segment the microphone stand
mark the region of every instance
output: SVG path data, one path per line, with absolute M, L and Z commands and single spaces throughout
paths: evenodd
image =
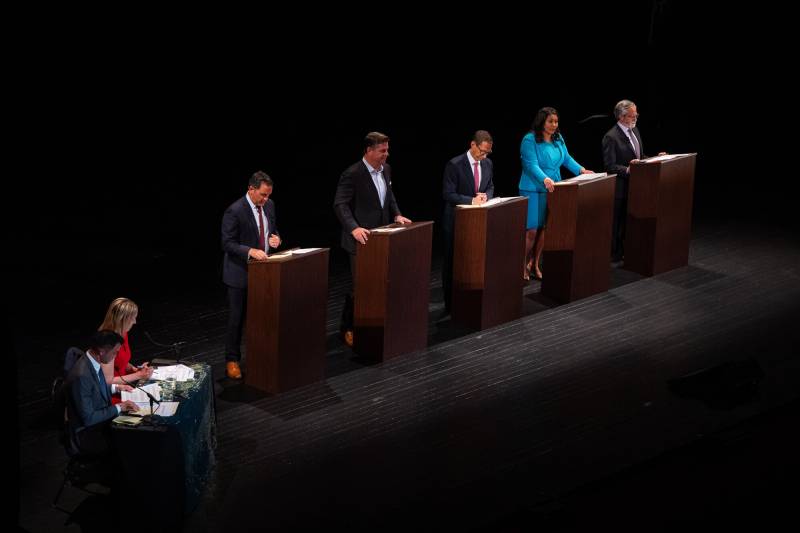
M 160 406 L 161 402 L 154 397 L 151 393 L 138 385 L 134 385 L 126 380 L 121 376 L 119 376 L 123 383 L 140 390 L 146 394 L 149 399 L 150 414 L 142 417 L 142 420 L 152 423 L 152 416 L 154 413 L 153 406 L 154 402 Z
M 172 361 L 155 359 L 151 362 L 154 364 L 180 364 L 180 347 L 186 344 L 186 341 L 178 341 L 171 344 L 164 344 L 154 341 L 147 330 L 145 334 L 150 341 L 155 345 L 164 348 L 171 348 L 175 353 L 176 358 L 174 362 Z

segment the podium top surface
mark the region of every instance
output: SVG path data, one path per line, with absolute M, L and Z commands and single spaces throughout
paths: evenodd
M 291 249 L 269 255 L 266 261 L 255 261 L 248 259 L 248 265 L 261 264 L 265 264 L 277 262 L 282 262 L 295 260 L 310 256 L 316 255 L 322 253 L 328 252 L 330 248 L 302 248 L 296 247 Z
M 605 180 L 612 179 L 616 178 L 616 174 L 605 174 L 598 176 L 593 176 L 589 178 L 582 178 L 578 176 L 564 180 L 554 183 L 554 187 L 575 186 L 582 186 L 597 183 Z
M 464 204 L 456 205 L 456 209 L 491 209 L 500 206 L 507 205 L 523 201 L 526 197 L 518 196 L 513 196 L 511 197 L 496 197 L 483 204 L 478 205 Z
M 383 235 L 390 235 L 394 233 L 405 231 L 433 224 L 433 221 L 421 221 L 419 222 L 413 222 L 409 224 L 404 224 L 394 223 L 384 226 L 377 227 L 370 230 L 370 236 L 374 235 L 378 236 Z
M 658 156 L 652 157 L 645 159 L 641 160 L 636 164 L 656 164 L 654 163 L 664 164 L 683 159 L 690 157 L 695 157 L 698 153 L 684 153 L 682 154 L 667 154 L 662 156 Z

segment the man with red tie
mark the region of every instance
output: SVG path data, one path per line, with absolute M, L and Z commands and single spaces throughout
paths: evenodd
M 223 281 L 227 288 L 227 295 L 229 310 L 225 352 L 227 377 L 240 380 L 242 376 L 239 364 L 241 360 L 241 339 L 247 301 L 247 268 L 248 260 L 266 260 L 268 251 L 276 248 L 282 243 L 276 226 L 275 205 L 269 198 L 273 190 L 273 181 L 265 172 L 257 171 L 250 178 L 246 194 L 228 207 L 223 215 L 221 233 L 224 253 L 223 268 Z
M 493 162 L 486 157 L 492 152 L 493 140 L 488 131 L 478 130 L 474 134 L 470 143 L 469 150 L 453 158 L 446 164 L 443 182 L 443 196 L 445 203 L 442 225 L 443 229 L 444 253 L 442 272 L 442 285 L 446 312 L 450 312 L 451 300 L 451 293 L 455 211 L 456 205 L 472 204 L 477 205 L 484 203 L 493 197 L 494 188 L 493 179 Z

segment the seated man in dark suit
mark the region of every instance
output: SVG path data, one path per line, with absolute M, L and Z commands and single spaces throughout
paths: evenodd
M 442 269 L 442 285 L 446 312 L 450 312 L 451 302 L 452 264 L 454 233 L 455 211 L 457 205 L 467 204 L 480 205 L 493 197 L 494 186 L 493 181 L 493 162 L 486 157 L 492 152 L 493 140 L 488 131 L 480 130 L 475 132 L 471 141 L 469 150 L 453 158 L 446 164 L 443 182 L 443 196 L 445 203 L 442 223 L 443 227 L 444 254 Z
M 269 198 L 273 190 L 273 181 L 265 172 L 257 171 L 249 179 L 247 192 L 227 208 L 223 216 L 221 228 L 221 239 L 224 252 L 223 271 L 223 281 L 227 288 L 229 311 L 225 351 L 227 377 L 240 380 L 242 376 L 239 364 L 241 359 L 241 338 L 247 304 L 247 286 L 248 282 L 247 265 L 249 260 L 267 260 L 267 250 L 276 248 L 282 243 L 276 225 L 275 203 Z
M 112 363 L 124 339 L 114 331 L 102 330 L 95 333 L 90 340 L 88 349 L 84 355 L 78 358 L 68 375 L 65 381 L 67 415 L 66 420 L 70 451 L 74 454 L 95 455 L 104 455 L 110 451 L 109 422 L 122 412 L 138 410 L 136 404 L 130 401 L 123 401 L 113 406 L 110 396 L 115 392 L 115 388 L 130 390 L 128 386 L 107 385 L 100 363 Z
M 355 276 L 355 267 L 356 245 L 367 243 L 371 229 L 393 223 L 406 224 L 412 221 L 401 215 L 392 190 L 391 167 L 386 163 L 389 147 L 389 137 L 379 132 L 371 132 L 366 135 L 364 142 L 364 153 L 362 159 L 347 168 L 340 177 L 334 201 L 334 211 L 342 226 L 341 246 L 348 253 L 353 281 Z M 353 295 L 352 290 L 345 297 L 340 330 L 345 343 L 349 346 L 353 347 Z

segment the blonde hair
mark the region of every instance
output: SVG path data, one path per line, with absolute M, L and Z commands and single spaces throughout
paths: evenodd
M 107 311 L 104 320 L 97 330 L 111 330 L 121 335 L 123 334 L 123 327 L 130 319 L 138 313 L 138 306 L 131 300 L 127 298 L 121 297 L 112 301 Z

